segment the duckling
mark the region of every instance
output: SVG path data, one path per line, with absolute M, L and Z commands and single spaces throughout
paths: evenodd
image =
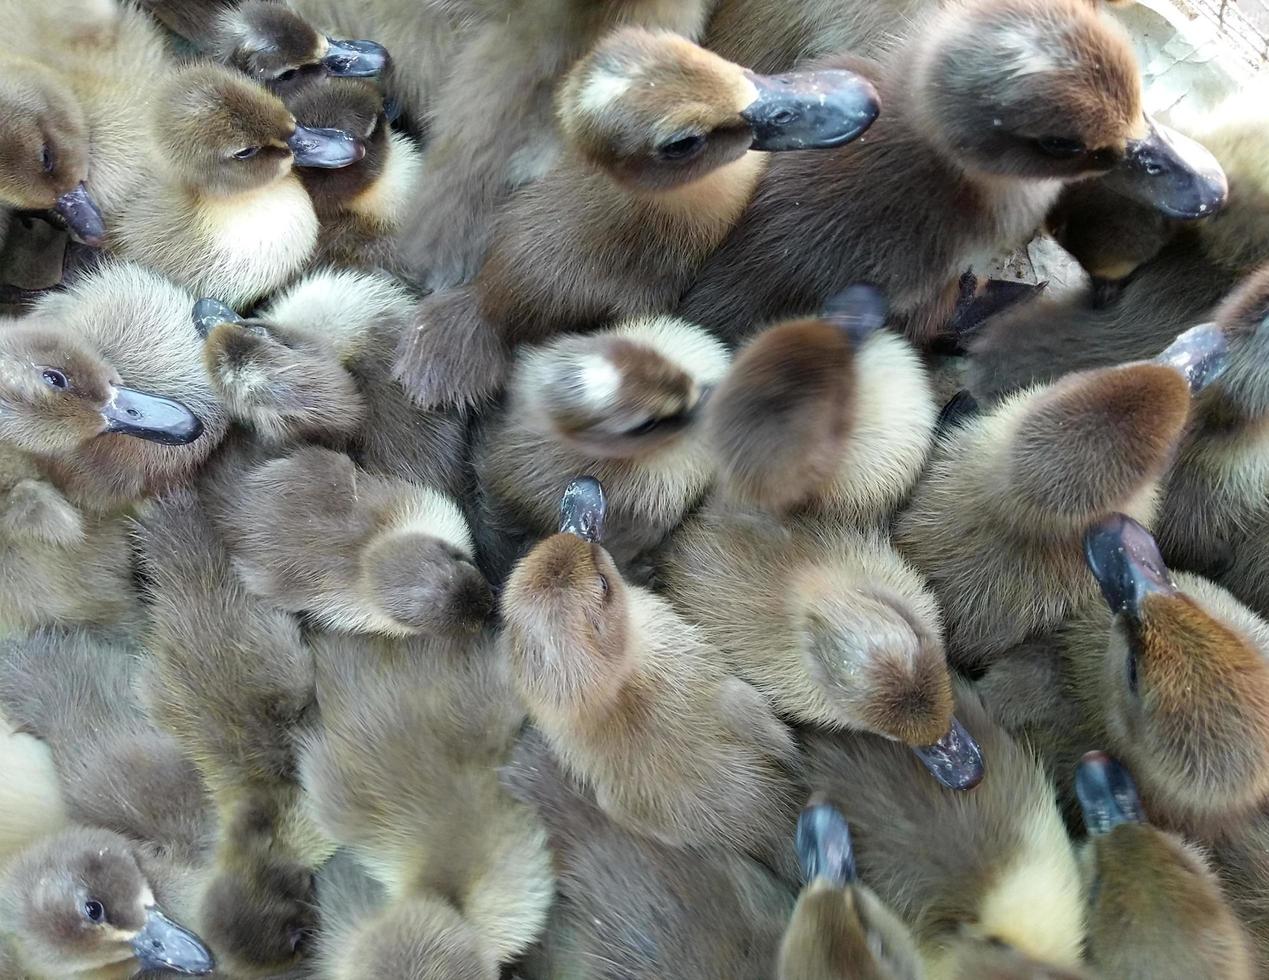
M 925 576 L 944 610 L 949 658 L 960 668 L 983 668 L 1024 639 L 1057 626 L 1080 600 L 1093 595 L 1078 546 L 1087 524 L 1118 508 L 1149 523 L 1154 513 L 1160 484 L 1187 424 L 1191 395 L 1209 381 L 1226 355 L 1219 332 L 1207 326 L 1183 333 L 1157 360 L 1069 375 L 1055 383 L 1021 392 L 987 413 L 965 421 L 944 434 L 908 506 L 896 519 L 895 542 L 901 554 Z
M 1207 842 L 1225 892 L 1252 940 L 1260 977 L 1269 969 L 1269 844 L 1269 812 L 1262 810 L 1251 819 Z
M 778 980 L 921 980 L 923 973 L 920 958 L 908 927 L 868 889 L 858 881 L 848 824 L 831 804 L 813 801 L 799 817 L 796 842 L 807 883 L 801 894 L 781 946 Z
M 495 583 L 501 583 L 519 557 L 558 526 L 560 488 L 577 472 L 591 473 L 602 482 L 608 502 L 605 547 L 622 570 L 633 575 L 635 562 L 647 558 L 707 490 L 713 469 L 695 423 L 712 387 L 722 379 L 729 359 L 724 348 L 708 334 L 672 317 L 636 318 L 591 335 L 568 334 L 542 346 L 522 348 L 517 354 L 505 402 L 476 441 L 475 466 L 480 505 L 477 521 L 482 562 Z
M 965 0 L 937 9 L 878 65 L 844 54 L 824 63 L 860 71 L 877 82 L 886 111 L 867 139 L 832 152 L 775 158 L 727 241 L 712 253 L 678 307 L 679 314 L 735 341 L 775 318 L 815 312 L 828 297 L 851 282 L 870 281 L 889 295 L 894 323 L 916 341 L 926 343 L 943 331 L 958 296 L 960 274 L 1030 239 L 1065 183 L 1112 170 L 1121 186 L 1175 217 L 1215 213 L 1227 194 L 1224 175 L 1209 153 L 1167 131 L 1142 113 L 1139 71 L 1127 37 L 1089 0 Z
M 237 569 L 248 590 L 285 610 L 306 613 L 327 629 L 405 636 L 426 632 L 467 631 L 493 607 L 489 586 L 473 564 L 472 534 L 456 502 L 428 486 L 362 472 L 346 455 L 316 447 L 307 447 L 253 469 L 243 479 L 230 533 Z
M 189 326 L 190 295 L 158 275 L 133 264 L 109 263 L 64 290 L 43 295 L 28 316 L 0 332 L 0 361 L 6 366 L 0 390 L 0 440 L 31 455 L 47 479 L 74 505 L 88 512 L 110 513 L 189 479 L 224 434 L 226 421 L 200 362 L 199 339 Z
M 671 976 L 689 980 L 725 977 L 737 980 L 770 980 L 782 935 L 794 904 L 790 888 L 757 862 L 726 847 L 679 848 L 627 829 L 596 803 L 593 792 L 566 773 L 540 732 L 529 728 L 521 738 L 501 778 L 515 796 L 534 806 L 546 825 L 558 875 L 558 896 L 538 957 L 528 959 L 526 975 L 534 980 L 581 976 L 602 980 L 651 980 Z
M 311 873 L 334 849 L 307 813 L 298 776 L 298 738 L 310 722 L 315 693 L 313 659 L 293 618 L 252 598 L 238 582 L 229 556 L 192 491 L 175 492 L 150 504 L 139 527 L 152 603 L 148 646 L 156 658 L 150 700 L 155 717 L 172 733 L 206 779 L 219 820 L 219 839 L 199 908 L 204 932 L 236 971 L 280 970 L 296 962 L 312 924 Z
M 762 856 L 788 857 L 778 844 L 791 829 L 794 749 L 791 735 L 754 688 L 726 673 L 698 630 L 677 615 L 664 599 L 625 580 L 601 544 L 605 500 L 599 482 L 581 477 L 568 485 L 561 508 L 561 532 L 540 543 L 513 571 L 501 599 L 505 644 L 518 691 L 565 768 L 594 787 L 599 805 L 621 825 L 671 845 L 730 846 Z
M 37 839 L 59 831 L 68 824 L 67 806 L 61 792 L 57 773 L 48 747 L 0 712 L 0 770 L 6 778 L 0 785 L 0 862 L 5 862 L 15 853 Z
M 678 36 L 628 27 L 609 34 L 570 72 L 558 92 L 558 117 L 569 154 L 545 177 L 516 195 L 498 221 L 487 258 L 471 285 L 430 296 L 420 305 L 417 330 L 404 338 L 397 375 L 424 404 L 477 401 L 497 390 L 505 370 L 506 346 L 543 341 L 560 330 L 593 327 L 613 319 L 667 312 L 692 280 L 696 270 L 738 220 L 767 165 L 765 151 L 824 148 L 850 141 L 866 130 L 879 110 L 870 84 L 850 72 L 820 72 L 770 77 L 753 75 Z M 555 229 L 549 250 L 541 247 L 543 221 Z
M 155 269 L 198 294 L 214 296 L 231 305 L 247 306 L 285 284 L 312 258 L 319 225 L 311 201 L 293 167 L 339 168 L 358 162 L 366 151 L 360 140 L 345 132 L 299 126 L 281 101 L 233 71 L 207 62 L 180 68 L 158 88 L 148 115 L 153 147 L 149 179 L 121 214 L 113 241 L 116 253 Z
M 467 489 L 465 422 L 456 412 L 417 408 L 391 376 L 394 349 L 411 316 L 415 302 L 390 276 L 343 270 L 323 270 L 312 273 L 272 299 L 256 317 L 245 320 L 219 302 L 204 298 L 194 309 L 196 327 L 206 338 L 203 357 L 214 387 L 233 417 L 265 443 L 280 447 L 296 440 L 317 441 L 334 448 L 348 448 L 370 472 L 418 481 L 457 496 Z
M 1090 836 L 1081 856 L 1089 897 L 1088 958 L 1102 974 L 1131 980 L 1152 978 L 1205 978 L 1234 980 L 1256 976 L 1248 939 L 1200 849 L 1176 836 L 1153 827 L 1147 822 L 1131 776 L 1124 767 L 1105 754 L 1093 752 L 1083 757 L 1076 783 Z
M 918 772 L 919 762 L 898 744 L 874 736 L 808 732 L 803 739 L 809 780 L 848 820 L 862 879 L 912 928 L 928 977 L 982 977 L 989 971 L 969 972 L 967 963 L 981 959 L 989 946 L 1004 945 L 1031 959 L 1059 969 L 1078 969 L 1084 935 L 1084 898 L 1076 856 L 1056 808 L 1052 788 L 1031 752 L 990 721 L 983 705 L 965 684 L 956 685 L 956 714 L 981 747 L 989 768 L 985 780 L 971 793 L 948 793 Z M 1043 975 L 1038 973 L 1005 973 L 1014 976 Z
M 543 829 L 532 809 L 512 798 L 498 783 L 497 767 L 506 760 L 525 718 L 488 621 L 465 635 L 425 634 L 405 641 L 329 634 L 314 641 L 322 725 L 306 742 L 300 773 L 322 829 L 351 852 L 386 889 L 386 906 L 336 952 L 332 976 L 497 977 L 497 964 L 513 960 L 539 936 L 553 898 L 554 875 Z

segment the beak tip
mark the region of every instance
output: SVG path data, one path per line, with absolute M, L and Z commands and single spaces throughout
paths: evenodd
M 607 503 L 602 486 L 596 478 L 583 476 L 573 479 L 566 488 L 561 499 L 559 533 L 571 533 L 589 542 L 598 542 L 602 540 Z
M 981 783 L 985 775 L 985 767 L 980 748 L 974 738 L 954 716 L 948 732 L 933 744 L 926 746 L 914 746 L 912 750 L 928 771 L 944 788 L 959 792 L 971 790 Z
M 840 887 L 856 879 L 856 870 L 853 845 L 848 823 L 842 813 L 829 803 L 813 799 L 799 816 L 795 839 L 795 847 L 807 882 L 824 877 Z

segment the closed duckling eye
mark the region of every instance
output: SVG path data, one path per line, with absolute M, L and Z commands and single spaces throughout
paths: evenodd
M 299 68 L 291 68 L 285 70 L 273 77 L 273 82 L 287 82 L 295 78 L 299 73 Z
M 250 146 L 234 151 L 231 155 L 234 159 L 241 160 L 248 160 L 255 156 L 260 150 L 260 146 Z
M 1072 159 L 1083 155 L 1086 151 L 1086 147 L 1081 141 L 1064 137 L 1050 136 L 1035 140 L 1035 145 L 1043 154 L 1056 159 Z
M 82 910 L 84 917 L 93 923 L 100 924 L 105 920 L 106 912 L 102 903 L 94 899 L 90 899 L 84 902 Z
M 640 424 L 626 430 L 625 434 L 629 436 L 637 436 L 649 433 L 658 427 L 663 420 L 656 417 L 652 417 Z
M 1129 692 L 1133 697 L 1137 697 L 1139 693 L 1139 682 L 1137 656 L 1135 650 L 1129 649 L 1126 661 L 1126 681 Z
M 61 371 L 53 368 L 43 368 L 41 376 L 43 382 L 51 387 L 63 390 L 69 388 L 69 380 L 65 374 Z
M 55 167 L 55 156 L 51 147 L 46 143 L 43 147 L 41 153 L 41 163 L 42 169 L 45 174 L 51 174 Z
M 702 135 L 685 135 L 659 145 L 656 150 L 657 156 L 664 160 L 679 161 L 689 159 L 700 153 L 705 148 L 706 138 Z
M 606 600 L 610 594 L 610 586 L 607 577 L 601 573 L 598 576 L 598 580 L 602 596 Z

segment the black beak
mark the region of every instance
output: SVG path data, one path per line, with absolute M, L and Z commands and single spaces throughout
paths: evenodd
M 876 287 L 865 284 L 856 284 L 831 297 L 824 306 L 823 317 L 843 329 L 857 346 L 884 325 L 889 305 L 883 292 Z
M 104 242 L 106 231 L 103 217 L 99 208 L 82 183 L 57 199 L 55 210 L 61 215 L 73 237 L 83 244 L 95 247 L 99 246 Z
M 1084 550 L 1087 564 L 1099 583 L 1104 597 L 1112 613 L 1135 612 L 1146 596 L 1152 593 L 1171 594 L 1176 591 L 1155 541 L 1147 530 L 1131 518 L 1119 513 L 1113 514 L 1089 528 L 1084 537 Z
M 807 883 L 823 877 L 839 888 L 849 884 L 856 879 L 856 868 L 849 826 L 845 818 L 835 807 L 823 802 L 813 802 L 800 813 L 796 831 L 795 846 Z
M 1228 364 L 1228 345 L 1224 331 L 1214 322 L 1193 327 L 1178 336 L 1155 360 L 1180 372 L 1186 379 L 1193 393 L 1197 394 L 1218 377 Z
M 579 477 L 568 483 L 561 502 L 559 532 L 575 535 L 589 542 L 602 542 L 606 502 L 603 490 L 599 481 L 591 477 Z
M 1094 751 L 1085 754 L 1078 765 L 1075 786 L 1087 831 L 1094 836 L 1105 834 L 1124 823 L 1145 823 L 1146 819 L 1134 781 L 1126 768 L 1103 752 Z
M 195 328 L 201 338 L 206 340 L 214 328 L 223 323 L 238 323 L 243 322 L 236 312 L 216 299 L 204 298 L 197 301 L 193 308 L 192 317 Z
M 327 53 L 322 61 L 323 68 L 331 75 L 349 77 L 372 77 L 382 72 L 389 62 L 389 52 L 382 46 L 370 40 L 343 40 L 328 38 L 328 46 Z
M 954 716 L 949 731 L 937 741 L 929 746 L 913 747 L 912 750 L 935 779 L 946 788 L 959 791 L 972 789 L 980 783 L 984 775 L 984 768 L 980 747 L 968 732 Z
M 213 973 L 215 962 L 212 953 L 197 935 L 167 917 L 156 907 L 148 910 L 144 926 L 133 939 L 131 945 L 144 970 L 165 970 L 184 975 L 203 976 Z
M 193 412 L 177 401 L 119 386 L 112 388 L 111 398 L 101 410 L 101 414 L 106 423 L 106 432 L 124 434 L 169 446 L 186 445 L 198 439 L 203 431 L 202 422 Z
M 329 169 L 339 169 L 360 161 L 365 155 L 366 149 L 364 143 L 349 133 L 338 129 L 298 126 L 288 140 L 288 145 L 293 152 L 295 166 Z
M 1215 214 L 1223 205 L 1229 192 L 1226 177 L 1216 158 L 1198 143 L 1146 117 L 1147 133 L 1141 140 L 1128 140 L 1124 159 L 1104 177 L 1104 182 L 1129 196 L 1153 207 L 1166 217 L 1179 220 L 1192 220 Z
M 757 90 L 757 98 L 739 114 L 752 127 L 754 138 L 752 148 L 757 150 L 776 151 L 833 148 L 846 144 L 865 132 L 879 114 L 878 93 L 867 79 L 843 69 L 799 72 L 767 76 L 748 73 L 748 77 Z

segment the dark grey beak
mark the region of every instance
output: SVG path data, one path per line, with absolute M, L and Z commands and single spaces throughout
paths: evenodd
M 589 542 L 602 542 L 606 502 L 603 490 L 599 481 L 591 477 L 579 477 L 568 483 L 561 502 L 559 532 L 575 535 Z
M 1193 393 L 1197 394 L 1222 374 L 1228 363 L 1228 345 L 1224 331 L 1214 322 L 1193 327 L 1178 336 L 1155 360 L 1180 372 L 1186 379 Z
M 1105 600 L 1113 613 L 1135 612 L 1148 594 L 1172 594 L 1176 591 L 1157 545 L 1150 533 L 1137 522 L 1123 514 L 1113 514 L 1088 529 L 1084 538 L 1084 549 L 1087 564 L 1098 581 Z
M 949 731 L 936 742 L 928 746 L 912 747 L 913 751 L 934 778 L 946 788 L 959 791 L 970 790 L 980 783 L 984 775 L 984 766 L 980 749 L 974 738 L 954 716 Z
M 827 803 L 814 801 L 800 813 L 796 831 L 795 846 L 807 883 L 823 877 L 839 888 L 849 884 L 856 879 L 856 868 L 849 826 L 844 816 L 834 807 Z
M 831 297 L 826 303 L 823 313 L 824 318 L 843 329 L 857 345 L 884 325 L 889 305 L 883 292 L 875 287 L 867 284 L 856 284 Z
M 169 446 L 184 445 L 194 442 L 202 435 L 203 423 L 193 412 L 177 401 L 119 386 L 112 388 L 111 399 L 102 407 L 101 414 L 106 423 L 106 432 L 124 434 Z
M 295 166 L 329 169 L 339 169 L 360 161 L 365 155 L 366 149 L 364 143 L 349 133 L 338 129 L 297 126 L 287 143 L 293 153 Z
M 209 298 L 204 298 L 197 301 L 193 308 L 192 317 L 194 326 L 200 337 L 206 340 L 214 328 L 223 323 L 239 323 L 243 321 L 234 310 L 217 300 Z
M 1227 179 L 1219 163 L 1211 153 L 1198 143 L 1146 117 L 1148 130 L 1144 139 L 1128 141 L 1124 159 L 1103 178 L 1104 182 L 1130 197 L 1152 206 L 1166 217 L 1178 220 L 1193 220 L 1214 214 L 1224 205 L 1228 191 Z
M 349 77 L 372 77 L 382 72 L 389 62 L 389 52 L 382 46 L 370 40 L 343 40 L 328 38 L 328 46 L 327 53 L 321 62 L 324 68 L 330 75 Z
M 65 221 L 68 229 L 74 238 L 83 244 L 95 247 L 99 246 L 104 242 L 106 231 L 103 217 L 99 208 L 82 183 L 57 199 L 55 209 Z
M 156 906 L 148 910 L 144 926 L 130 944 L 144 970 L 165 970 L 184 975 L 203 976 L 213 973 L 215 962 L 212 953 L 196 934 L 168 918 Z
M 1105 834 L 1124 823 L 1145 823 L 1146 819 L 1134 781 L 1126 768 L 1103 752 L 1094 751 L 1085 754 L 1078 765 L 1075 784 L 1087 831 L 1094 836 Z
M 748 73 L 748 77 L 757 90 L 757 98 L 739 114 L 752 127 L 754 138 L 751 148 L 766 151 L 781 151 L 831 148 L 846 144 L 863 134 L 877 117 L 879 110 L 878 94 L 870 82 L 852 72 L 841 70 L 796 72 L 767 76 Z

